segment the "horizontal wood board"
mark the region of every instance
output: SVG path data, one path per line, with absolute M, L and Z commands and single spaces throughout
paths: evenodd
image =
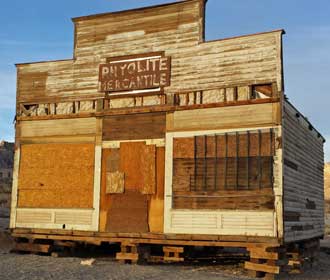
M 106 62 L 108 58 L 120 56 L 165 51 L 165 55 L 172 58 L 171 86 L 166 88 L 166 93 L 170 94 L 184 90 L 200 90 L 233 85 L 276 82 L 278 89 L 282 88 L 281 40 L 282 30 L 209 42 L 203 42 L 204 32 L 204 2 L 197 0 L 176 3 L 161 7 L 144 9 L 136 11 L 111 14 L 90 18 L 80 18 L 75 20 L 75 36 L 74 59 L 70 60 L 25 64 L 18 64 L 18 102 L 29 102 L 60 98 L 77 98 L 100 97 L 104 95 L 97 92 L 98 86 L 98 65 Z
M 95 136 L 96 132 L 96 118 L 77 118 L 75 119 L 46 120 L 22 121 L 19 124 L 19 130 L 21 138 L 45 137 L 54 136 L 71 136 L 88 135 Z
M 271 126 L 277 124 L 278 120 L 278 116 L 275 113 L 278 103 L 273 104 L 269 103 L 267 104 L 249 105 L 230 107 L 215 108 L 180 111 L 174 111 L 172 120 L 169 120 L 168 125 L 168 130 L 173 131 L 207 130 L 218 129 L 229 129 L 247 127 L 254 127 Z
M 155 139 L 165 138 L 166 121 L 166 117 L 165 113 L 150 113 L 148 114 L 142 114 L 126 115 L 105 117 L 103 121 L 103 141 L 128 140 Z
M 289 103 L 284 103 L 284 110 L 283 133 L 284 138 L 283 147 L 284 157 L 284 161 L 294 163 L 290 164 L 284 163 L 283 167 L 284 171 L 284 184 L 283 188 L 284 192 L 284 241 L 290 242 L 322 236 L 324 233 L 324 175 L 323 171 L 324 161 L 323 140 L 314 129 L 311 130 L 309 125 Z

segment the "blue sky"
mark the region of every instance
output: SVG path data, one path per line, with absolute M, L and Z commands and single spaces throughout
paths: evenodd
M 222 38 L 271 30 L 283 28 L 287 33 L 284 37 L 284 60 L 285 90 L 289 98 L 323 135 L 327 140 L 325 153 L 327 161 L 330 161 L 330 23 L 330 0 L 322 0 L 208 0 L 206 27 L 206 34 L 207 40 Z M 73 40 L 73 25 L 71 21 L 72 17 L 172 2 L 164 0 L 143 0 L 139 1 L 127 0 L 116 1 L 112 0 L 59 0 L 55 1 L 33 0 L 26 1 L 18 0 L 11 0 L 2 2 L 0 12 L 0 139 L 13 140 L 14 131 L 13 126 L 15 99 L 16 78 L 14 63 L 68 58 L 72 58 Z

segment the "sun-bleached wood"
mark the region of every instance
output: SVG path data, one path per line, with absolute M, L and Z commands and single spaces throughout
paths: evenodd
M 172 59 L 171 76 L 171 85 L 165 88 L 165 94 L 170 96 L 177 92 L 213 89 L 221 87 L 233 87 L 267 83 L 277 83 L 278 90 L 282 88 L 282 65 L 281 60 L 282 30 L 207 42 L 204 41 L 204 1 L 195 0 L 176 3 L 165 7 L 147 8 L 140 11 L 124 12 L 92 17 L 82 17 L 74 20 L 75 28 L 75 38 L 74 59 L 49 62 L 18 64 L 18 101 L 25 103 L 65 99 L 87 100 L 93 98 L 101 98 L 105 94 L 98 92 L 98 65 L 106 62 L 108 58 L 127 55 L 163 52 Z
M 19 228 L 23 228 L 46 229 L 55 229 L 78 230 L 85 230 L 83 231 L 91 230 L 89 231 L 95 230 L 95 226 L 93 222 L 94 218 L 94 209 L 49 209 L 27 208 L 17 208 L 16 227 Z
M 55 136 L 62 136 L 85 135 L 95 135 L 96 131 L 96 118 L 83 118 L 81 119 L 72 119 L 50 120 L 26 121 L 20 122 L 20 137 L 32 137 Z
M 202 109 L 183 111 L 177 111 L 173 113 L 173 122 L 171 126 L 171 131 L 196 130 L 204 129 L 202 130 L 222 129 L 220 128 L 226 129 L 248 127 L 269 126 L 276 124 L 277 120 L 273 116 L 273 105 L 270 103 L 268 104 L 249 105 L 243 106 L 218 108 Z
M 10 228 L 15 228 L 16 226 L 16 214 L 17 210 L 18 190 L 18 181 L 19 171 L 20 153 L 20 149 L 19 147 L 15 149 L 14 159 L 13 178 L 12 188 L 11 199 L 11 204 L 10 223 Z
M 295 220 L 290 220 L 284 221 L 284 238 L 285 242 L 290 242 L 323 236 L 324 234 L 324 189 L 323 170 L 324 162 L 323 139 L 290 103 L 285 102 L 284 107 L 283 134 L 284 138 L 283 145 L 283 153 L 284 163 L 283 167 L 284 183 L 283 187 L 284 193 L 284 206 L 283 213 L 284 217 L 289 213 L 296 213 L 299 218 Z M 286 161 L 294 164 L 297 168 L 293 169 Z

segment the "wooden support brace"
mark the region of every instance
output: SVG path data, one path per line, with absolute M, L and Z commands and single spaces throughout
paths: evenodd
M 16 251 L 22 252 L 41 253 L 49 253 L 51 249 L 51 245 L 45 244 L 36 244 L 32 243 L 28 242 L 30 243 L 15 243 L 13 250 Z
M 261 272 L 265 272 L 275 274 L 279 274 L 280 272 L 280 267 L 278 266 L 274 266 L 263 263 L 245 262 L 245 269 L 250 270 Z
M 184 248 L 182 247 L 173 247 L 165 246 L 164 248 L 163 246 L 164 257 L 164 261 L 167 262 L 183 262 L 184 260 L 184 258 L 179 255 L 184 252 Z
M 284 271 L 284 269 L 287 265 L 288 262 L 286 258 L 285 252 L 285 248 L 279 247 L 260 247 L 254 246 L 247 249 L 250 253 L 250 261 L 245 262 L 245 269 L 249 270 L 249 275 L 257 278 L 270 279 L 275 279 L 276 275 L 280 274 L 281 271 Z
M 139 258 L 138 248 L 138 244 L 124 243 L 122 243 L 121 246 L 121 252 L 117 253 L 116 255 L 116 259 L 124 263 L 130 263 L 135 264 L 138 262 Z

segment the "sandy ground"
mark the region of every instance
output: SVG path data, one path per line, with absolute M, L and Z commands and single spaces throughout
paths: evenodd
M 48 256 L 43 256 L 31 254 L 18 254 L 10 253 L 11 241 L 7 234 L 4 231 L 8 224 L 8 219 L 0 214 L 0 280 L 38 280 L 59 279 L 74 280 L 79 279 L 94 280 L 124 280 L 128 279 L 141 280 L 155 279 L 160 280 L 170 279 L 175 280 L 199 280 L 203 279 L 212 280 L 230 280 L 251 279 L 247 275 L 243 268 L 243 262 L 236 261 L 226 264 L 219 262 L 211 264 L 189 263 L 182 265 L 126 265 L 115 262 L 114 257 L 97 256 L 93 266 L 83 266 L 79 263 L 86 258 L 70 257 L 57 258 Z M 319 263 L 301 275 L 295 275 L 281 276 L 280 279 L 313 280 L 330 280 L 330 237 L 324 241 Z

